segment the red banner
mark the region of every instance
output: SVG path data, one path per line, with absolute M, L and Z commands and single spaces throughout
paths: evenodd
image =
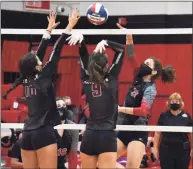
M 28 1 L 30 0 L 25 0 L 24 3 L 24 9 L 27 10 L 50 10 L 50 0 L 46 1 L 38 0 L 34 0 Z

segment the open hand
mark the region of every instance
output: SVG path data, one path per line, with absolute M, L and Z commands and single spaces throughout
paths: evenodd
M 94 52 L 98 53 L 97 52 L 103 53 L 101 52 L 105 51 L 105 46 L 109 46 L 108 45 L 106 40 L 103 40 L 99 43 L 98 43 L 94 51 Z
M 82 34 L 78 33 L 73 33 L 73 34 L 65 40 L 70 41 L 67 43 L 71 46 L 72 45 L 76 45 L 77 43 L 81 43 L 82 42 L 84 38 Z
M 47 15 L 48 22 L 48 26 L 47 30 L 51 32 L 53 28 L 54 29 L 61 23 L 59 22 L 56 23 L 56 13 L 52 11 L 52 13 L 51 11 L 48 17 Z
M 68 19 L 69 23 L 69 24 L 71 27 L 72 28 L 75 26 L 80 18 L 80 16 L 79 12 L 77 8 L 73 9 L 71 16 L 70 14 Z

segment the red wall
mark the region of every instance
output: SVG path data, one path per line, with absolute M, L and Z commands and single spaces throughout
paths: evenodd
M 192 48 L 191 44 L 168 44 L 166 45 L 162 44 L 152 45 L 135 45 L 135 55 L 134 59 L 130 59 L 127 57 L 125 57 L 124 63 L 119 79 L 120 82 L 132 82 L 134 68 L 136 67 L 135 60 L 140 64 L 151 55 L 160 59 L 164 66 L 168 64 L 172 65 L 176 68 L 177 76 L 177 81 L 173 84 L 162 84 L 158 79 L 157 84 L 157 89 L 158 95 L 169 95 L 175 92 L 179 92 L 182 96 L 184 100 L 185 104 L 185 109 L 192 115 L 192 106 Z M 58 81 L 57 92 L 57 96 L 62 96 L 66 95 L 71 96 L 72 100 L 76 105 L 80 105 L 81 84 L 80 79 L 80 65 L 78 55 L 78 48 L 75 46 L 71 47 L 65 45 L 62 51 L 61 56 L 70 56 L 73 58 L 65 58 L 60 61 L 58 71 L 61 75 Z M 10 41 L 11 45 L 4 42 L 2 54 L 2 71 L 18 71 L 16 64 L 16 59 L 19 60 L 18 52 L 23 55 L 24 51 L 28 48 L 28 44 L 20 44 L 18 44 L 22 42 L 16 42 L 15 46 L 13 51 L 13 42 Z M 150 122 L 150 124 L 155 124 L 160 113 L 165 110 L 165 103 L 168 98 L 156 98 L 155 103 L 153 106 L 152 115 Z M 121 83 L 119 86 L 119 104 L 123 103 L 125 96 L 130 85 Z M 110 63 L 112 60 L 113 52 L 109 49 L 107 49 L 107 54 L 108 52 Z M 52 47 L 48 47 L 46 57 L 47 59 L 50 53 L 51 53 Z M 90 44 L 89 49 L 90 54 L 95 46 Z
M 177 81 L 173 84 L 163 84 L 159 79 L 157 82 L 157 95 L 169 95 L 173 93 L 173 92 L 177 92 L 181 94 L 184 100 L 185 104 L 185 109 L 192 115 L 192 70 L 192 45 L 181 45 L 183 44 L 175 45 L 171 44 L 165 45 L 160 44 L 158 45 L 135 45 L 135 55 L 134 59 L 130 59 L 127 57 L 125 57 L 124 63 L 119 79 L 120 82 L 132 82 L 133 76 L 133 72 L 136 65 L 135 60 L 137 63 L 141 63 L 150 56 L 153 56 L 160 59 L 164 66 L 171 64 L 176 70 L 177 76 Z M 79 67 L 78 60 L 73 59 L 73 61 L 65 60 L 61 62 L 62 66 L 60 69 L 63 69 L 63 74 L 59 89 L 62 94 L 66 94 L 70 95 L 75 103 L 79 105 L 80 101 L 79 99 L 81 89 L 80 85 L 79 74 Z M 153 106 L 152 115 L 150 122 L 151 125 L 156 124 L 158 118 L 160 113 L 166 109 L 165 104 L 167 98 L 162 98 L 158 97 L 160 98 L 156 98 L 155 103 Z M 130 85 L 128 84 L 119 84 L 119 104 L 123 103 L 126 94 Z M 78 56 L 78 51 L 76 47 L 66 47 L 67 52 L 67 56 Z M 112 60 L 113 52 L 108 49 L 107 52 L 109 56 L 111 62 Z M 94 47 L 92 44 L 89 48 L 89 52 L 93 51 Z M 63 50 L 62 56 L 65 56 L 65 46 Z M 73 70 L 72 66 L 73 64 Z

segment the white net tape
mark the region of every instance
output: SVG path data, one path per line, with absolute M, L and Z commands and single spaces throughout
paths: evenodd
M 153 35 L 155 34 L 162 35 L 171 34 L 169 35 L 176 34 L 191 34 L 193 33 L 192 28 L 181 28 L 177 29 L 76 29 L 71 32 L 79 32 L 85 35 L 124 35 L 128 34 L 143 35 Z M 187 127 L 167 126 L 151 126 L 121 125 L 117 125 L 116 130 L 121 131 L 150 131 L 171 132 L 186 132 L 191 133 L 193 132 L 192 127 Z M 1 29 L 1 34 L 28 35 L 41 35 L 44 33 L 45 29 Z M 55 127 L 53 128 L 58 129 L 81 130 L 85 130 L 86 126 L 85 124 L 63 124 Z M 1 123 L 1 128 L 3 129 L 7 129 L 11 128 L 16 129 L 23 129 L 24 124 L 22 123 Z M 55 29 L 57 30 L 53 30 L 52 35 L 58 35 L 65 31 L 63 30 L 65 29 Z
M 162 35 L 171 34 L 192 34 L 192 28 L 177 28 L 175 29 L 75 29 L 71 32 L 79 32 L 85 35 L 124 35 L 128 34 L 143 35 L 164 34 Z M 41 35 L 44 33 L 45 29 L 1 29 L 1 34 L 11 34 L 28 35 Z M 53 29 L 52 35 L 58 35 L 65 31 L 63 30 L 65 29 L 55 29 L 54 31 Z
M 152 131 L 169 132 L 183 132 L 192 133 L 193 131 L 192 127 L 186 127 L 168 126 L 151 126 L 129 125 L 117 125 L 116 128 L 116 130 L 121 131 Z M 86 126 L 85 124 L 64 124 L 53 127 L 56 129 L 60 129 L 77 130 L 83 130 L 87 127 Z M 1 123 L 1 128 L 4 129 L 10 128 L 17 129 L 23 129 L 24 124 L 22 123 Z

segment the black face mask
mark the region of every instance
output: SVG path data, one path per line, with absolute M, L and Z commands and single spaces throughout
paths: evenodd
M 34 75 L 38 74 L 40 72 L 36 69 L 34 69 L 33 74 Z
M 151 75 L 153 70 L 148 66 L 147 65 L 143 63 L 143 65 L 142 63 L 137 73 L 137 77 L 141 77 L 149 75 Z
M 65 108 L 63 107 L 57 109 L 59 113 L 61 120 L 66 120 L 67 118 L 67 113 Z
M 175 104 L 170 104 L 170 106 L 171 110 L 177 111 L 176 110 L 180 109 L 180 104 L 174 103 Z

